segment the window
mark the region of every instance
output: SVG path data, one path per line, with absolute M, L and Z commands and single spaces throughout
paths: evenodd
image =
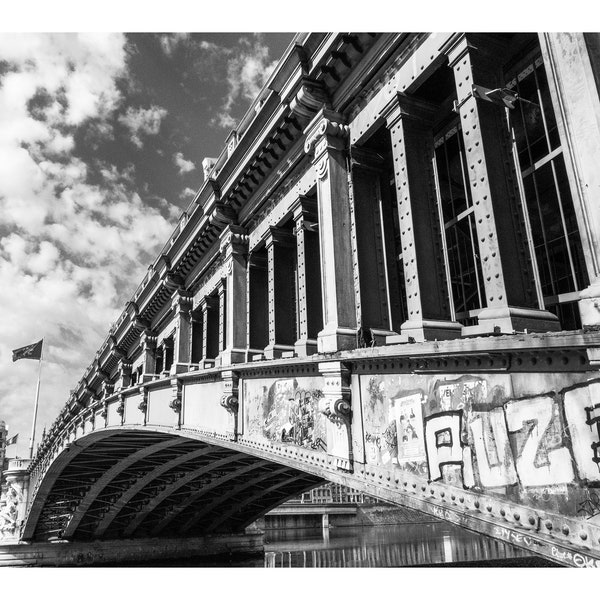
M 587 286 L 588 282 L 574 208 L 566 172 L 564 158 L 542 58 L 538 56 L 527 61 L 507 84 L 507 88 L 515 90 L 522 100 L 516 103 L 515 108 L 507 111 L 512 132 L 515 158 L 521 173 L 525 215 L 529 225 L 530 239 L 537 265 L 537 282 L 546 308 L 558 316 L 564 329 L 576 329 L 581 327 L 579 312 L 577 307 L 578 291 Z
M 434 162 L 440 219 L 443 224 L 444 249 L 446 254 L 448 276 L 450 283 L 450 291 L 454 312 L 453 318 L 464 325 L 476 324 L 478 314 L 486 305 L 480 256 L 475 225 L 474 209 L 467 176 L 465 155 L 460 125 L 454 124 L 435 139 L 435 155 Z

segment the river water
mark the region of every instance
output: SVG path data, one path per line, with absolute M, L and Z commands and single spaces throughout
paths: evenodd
M 419 524 L 408 524 L 362 527 L 302 528 L 271 530 L 265 532 L 265 556 L 208 559 L 204 558 L 194 558 L 148 563 L 144 566 L 252 567 L 265 568 L 318 567 L 390 567 L 445 566 L 557 566 L 549 562 L 506 544 L 459 528 L 451 524 L 440 522 Z

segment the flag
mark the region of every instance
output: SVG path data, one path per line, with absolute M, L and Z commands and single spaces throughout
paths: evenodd
M 507 88 L 490 89 L 477 85 L 473 85 L 473 93 L 475 97 L 503 106 L 507 107 L 514 110 L 516 101 L 520 99 L 517 93 Z
M 41 359 L 41 355 L 42 349 L 43 339 L 38 342 L 24 347 L 13 350 L 13 362 L 14 362 L 20 359 Z
M 7 439 L 6 442 L 6 446 L 13 445 L 11 444 L 16 444 L 18 436 L 18 434 L 17 434 L 12 437 Z

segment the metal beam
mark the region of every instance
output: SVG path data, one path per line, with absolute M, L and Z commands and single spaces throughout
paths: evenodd
M 132 454 L 125 459 L 119 462 L 106 472 L 93 484 L 77 507 L 65 529 L 62 537 L 65 539 L 72 537 L 88 510 L 106 486 L 121 473 L 130 466 L 152 454 L 156 453 L 173 446 L 187 442 L 186 438 L 174 438 L 163 441 L 150 447 L 143 448 Z

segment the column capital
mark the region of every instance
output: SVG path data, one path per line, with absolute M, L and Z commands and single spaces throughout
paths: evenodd
M 456 33 L 440 48 L 440 52 L 448 57 L 449 67 L 453 69 L 457 67 L 458 63 L 469 53 L 475 53 L 480 57 L 488 60 L 490 66 L 501 64 L 502 58 L 507 46 L 504 41 L 489 34 L 467 33 Z
M 218 296 L 205 296 L 200 300 L 199 305 L 202 311 L 206 311 L 208 309 L 214 309 L 218 308 Z
M 187 313 L 192 309 L 193 305 L 193 297 L 179 292 L 175 292 L 172 297 L 172 308 L 176 310 L 179 313 Z
M 303 195 L 301 195 L 294 201 L 290 207 L 294 220 L 297 221 L 301 218 L 317 221 L 318 205 L 317 199 Z
M 293 235 L 290 231 L 276 227 L 268 227 L 263 237 L 264 238 L 267 249 L 272 245 L 293 246 L 295 245 L 295 240 Z
M 305 137 L 305 142 L 304 149 L 306 154 L 314 153 L 313 161 L 317 161 L 328 148 L 340 150 L 344 148 L 349 134 L 349 128 L 340 114 L 323 107 L 315 116 L 304 131 Z
M 229 224 L 231 225 L 226 226 L 220 236 L 220 253 L 226 258 L 235 254 L 245 254 L 248 250 L 248 242 L 249 238 L 246 229 L 237 225 Z
M 157 341 L 157 337 L 154 333 L 150 332 L 143 332 L 140 337 L 140 343 L 144 350 L 150 350 L 156 348 Z
M 255 268 L 266 270 L 268 266 L 267 261 L 267 257 L 263 254 L 259 254 L 255 251 L 250 253 L 249 252 L 248 261 L 248 266 Z
M 394 95 L 383 109 L 381 115 L 385 122 L 388 129 L 392 127 L 400 119 L 411 119 L 431 124 L 438 109 L 438 105 L 399 92 Z

